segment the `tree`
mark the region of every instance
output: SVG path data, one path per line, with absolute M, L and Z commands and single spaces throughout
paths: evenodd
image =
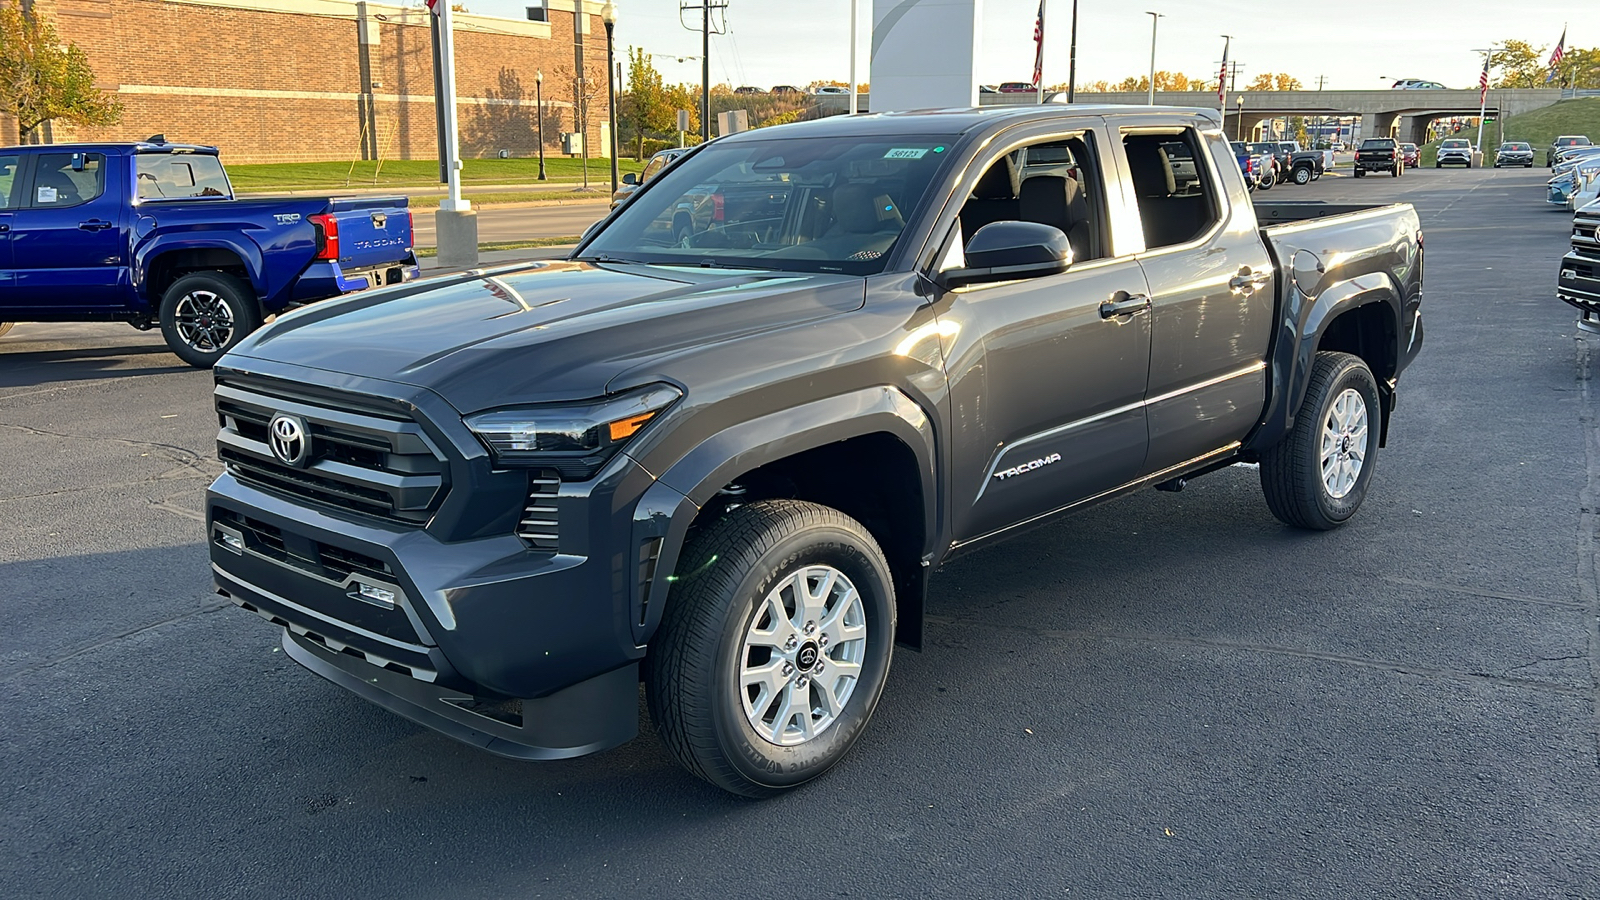
M 635 158 L 644 159 L 644 141 L 649 133 L 663 133 L 674 129 L 676 107 L 670 103 L 660 72 L 655 69 L 648 53 L 641 48 L 630 47 L 628 51 L 628 73 L 627 92 L 619 110 L 620 123 L 632 130 L 637 149 Z
M 1289 91 L 1302 89 L 1302 85 L 1300 81 L 1285 73 L 1260 73 L 1250 83 L 1246 89 L 1252 91 Z
M 1502 49 L 1490 55 L 1491 72 L 1499 72 L 1498 77 L 1491 83 L 1494 88 L 1525 88 L 1544 87 L 1548 72 L 1545 64 L 1544 47 L 1535 47 L 1524 41 L 1512 39 L 1501 43 Z
M 52 25 L 37 13 L 26 14 L 14 6 L 0 6 L 0 106 L 16 118 L 20 137 L 27 142 L 45 122 L 59 121 L 82 126 L 114 125 L 121 120 L 123 106 L 113 95 L 94 87 L 94 75 L 85 55 L 75 44 L 63 45 Z

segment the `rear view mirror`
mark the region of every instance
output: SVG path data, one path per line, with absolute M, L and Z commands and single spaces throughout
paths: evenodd
M 966 244 L 965 252 L 966 267 L 948 270 L 938 275 L 941 285 L 949 289 L 971 284 L 1032 278 L 1057 274 L 1067 271 L 1073 263 L 1073 252 L 1067 237 L 1058 227 L 1037 223 L 1017 221 L 999 221 L 981 227 Z
M 637 177 L 634 173 L 628 173 L 622 176 L 622 184 L 635 185 L 639 183 Z

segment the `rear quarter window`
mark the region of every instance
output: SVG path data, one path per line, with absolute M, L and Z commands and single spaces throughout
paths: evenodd
M 141 154 L 136 159 L 139 200 L 227 198 L 231 196 L 231 188 L 219 160 L 214 156 L 198 154 Z

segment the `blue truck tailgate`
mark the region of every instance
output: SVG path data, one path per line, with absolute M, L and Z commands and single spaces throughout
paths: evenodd
M 406 262 L 412 259 L 413 240 L 411 216 L 406 197 L 383 197 L 379 198 L 337 198 L 330 201 L 327 217 L 335 223 L 339 242 L 337 261 L 343 269 L 349 271 Z

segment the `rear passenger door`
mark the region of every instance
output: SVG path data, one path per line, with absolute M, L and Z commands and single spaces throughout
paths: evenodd
M 8 306 L 14 278 L 10 233 L 14 224 L 14 212 L 21 193 L 21 176 L 23 157 L 18 154 L 0 155 L 0 313 Z M 6 321 L 0 314 L 0 322 Z
M 1105 170 L 1116 165 L 1105 147 L 1105 132 L 1097 127 L 1065 128 L 1071 120 L 1047 131 L 1040 127 L 1001 143 L 975 162 L 963 191 L 963 206 L 940 250 L 938 270 L 961 267 L 963 242 L 985 224 L 1011 219 L 1051 225 L 1066 233 L 1074 248 L 1074 262 L 1066 272 L 1051 276 L 970 286 L 944 292 L 934 300 L 940 335 L 948 339 L 944 357 L 952 411 L 953 528 L 958 543 L 980 540 L 1133 481 L 1143 464 L 1147 439 L 1143 401 L 1149 364 L 1150 320 L 1144 275 L 1130 247 L 1117 243 L 1112 211 L 1121 205 L 1120 196 L 1108 197 Z
M 1149 285 L 1152 305 L 1152 347 L 1147 402 L 1150 443 L 1144 474 L 1156 473 L 1204 458 L 1242 439 L 1258 421 L 1266 398 L 1266 353 L 1275 317 L 1274 268 L 1257 229 L 1247 192 L 1238 178 L 1220 178 L 1223 167 L 1236 165 L 1230 146 L 1213 123 L 1197 118 L 1185 127 L 1173 127 L 1169 116 L 1162 123 L 1146 125 L 1134 119 L 1120 128 L 1119 142 L 1146 247 L 1138 257 Z
M 37 153 L 29 185 L 14 216 L 11 233 L 15 278 L 9 306 L 46 312 L 65 308 L 104 309 L 123 305 L 128 250 L 121 199 L 125 173 L 113 171 L 106 154 L 90 152 Z

